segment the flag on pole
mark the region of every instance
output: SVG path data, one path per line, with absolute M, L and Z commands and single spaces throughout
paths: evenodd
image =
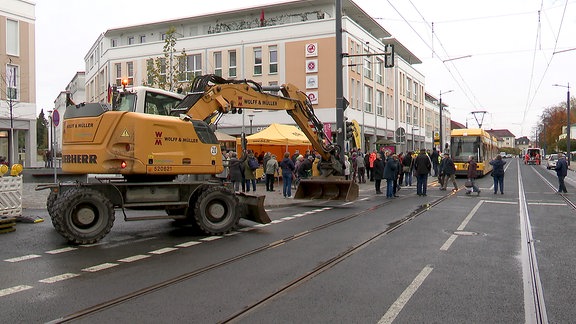
M 112 102 L 112 88 L 110 84 L 108 85 L 107 96 L 107 101 L 110 105 Z

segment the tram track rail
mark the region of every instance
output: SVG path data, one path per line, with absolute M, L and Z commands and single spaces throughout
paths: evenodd
M 310 229 L 287 237 L 226 259 L 154 284 L 108 300 L 98 304 L 88 307 L 53 320 L 47 323 L 65 323 L 84 318 L 101 311 L 112 308 L 129 301 L 170 287 L 176 284 L 250 257 L 317 232 L 364 215 L 373 213 L 374 211 L 385 207 L 393 202 L 392 199 L 317 226 Z M 331 258 L 320 263 L 317 267 L 287 283 L 270 294 L 249 305 L 244 306 L 243 310 L 221 321 L 221 323 L 229 323 L 246 315 L 250 312 L 303 283 L 324 272 L 353 255 L 380 238 L 396 230 L 429 210 L 443 201 L 453 196 L 456 192 L 448 192 L 447 194 L 421 206 L 409 214 L 388 224 L 386 229 L 351 247 Z M 399 198 L 393 201 L 403 200 L 407 198 Z
M 544 183 L 552 189 L 552 190 L 557 191 L 557 189 L 555 185 L 553 184 L 547 179 L 539 172 L 534 169 L 534 171 L 541 179 Z M 558 194 L 558 196 L 562 198 L 567 204 L 569 206 L 576 210 L 576 202 L 572 201 L 567 195 L 563 194 Z

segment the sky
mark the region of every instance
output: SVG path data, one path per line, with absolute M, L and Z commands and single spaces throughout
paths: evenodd
M 353 0 L 424 63 L 413 66 L 425 76 L 425 90 L 437 97 L 442 93 L 442 99 L 454 120 L 470 127 L 477 127 L 480 120 L 484 129 L 509 129 L 516 137 L 527 136 L 532 138 L 540 116 L 545 108 L 565 103 L 568 83 L 576 87 L 576 49 L 576 0 L 485 0 L 481 1 L 445 0 Z M 36 47 L 37 103 L 38 111 L 53 109 L 55 100 L 78 71 L 84 71 L 84 57 L 99 35 L 108 29 L 194 16 L 221 11 L 284 2 L 280 0 L 220 0 L 216 3 L 194 0 L 190 1 L 172 0 L 155 1 L 149 0 L 127 0 L 121 1 L 101 0 L 94 2 L 71 0 L 36 0 Z

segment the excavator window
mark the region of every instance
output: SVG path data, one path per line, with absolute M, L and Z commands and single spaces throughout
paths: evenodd
M 176 98 L 156 93 L 150 92 L 146 92 L 145 101 L 145 113 L 157 115 L 161 115 L 166 116 L 170 115 L 171 110 L 179 104 L 181 100 Z

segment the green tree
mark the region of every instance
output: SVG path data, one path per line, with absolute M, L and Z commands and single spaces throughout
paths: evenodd
M 48 127 L 49 123 L 45 116 L 43 109 L 42 109 L 39 114 L 37 118 L 36 125 L 37 145 L 39 150 L 44 150 L 48 149 L 48 132 L 49 128 Z
M 143 84 L 147 86 L 151 86 L 171 91 L 182 90 L 190 86 L 190 82 L 186 82 L 185 76 L 186 66 L 186 53 L 184 49 L 177 55 L 176 42 L 177 42 L 176 31 L 175 27 L 170 27 L 166 33 L 165 42 L 163 48 L 163 53 L 162 57 L 149 58 L 146 62 L 147 72 L 147 77 Z

